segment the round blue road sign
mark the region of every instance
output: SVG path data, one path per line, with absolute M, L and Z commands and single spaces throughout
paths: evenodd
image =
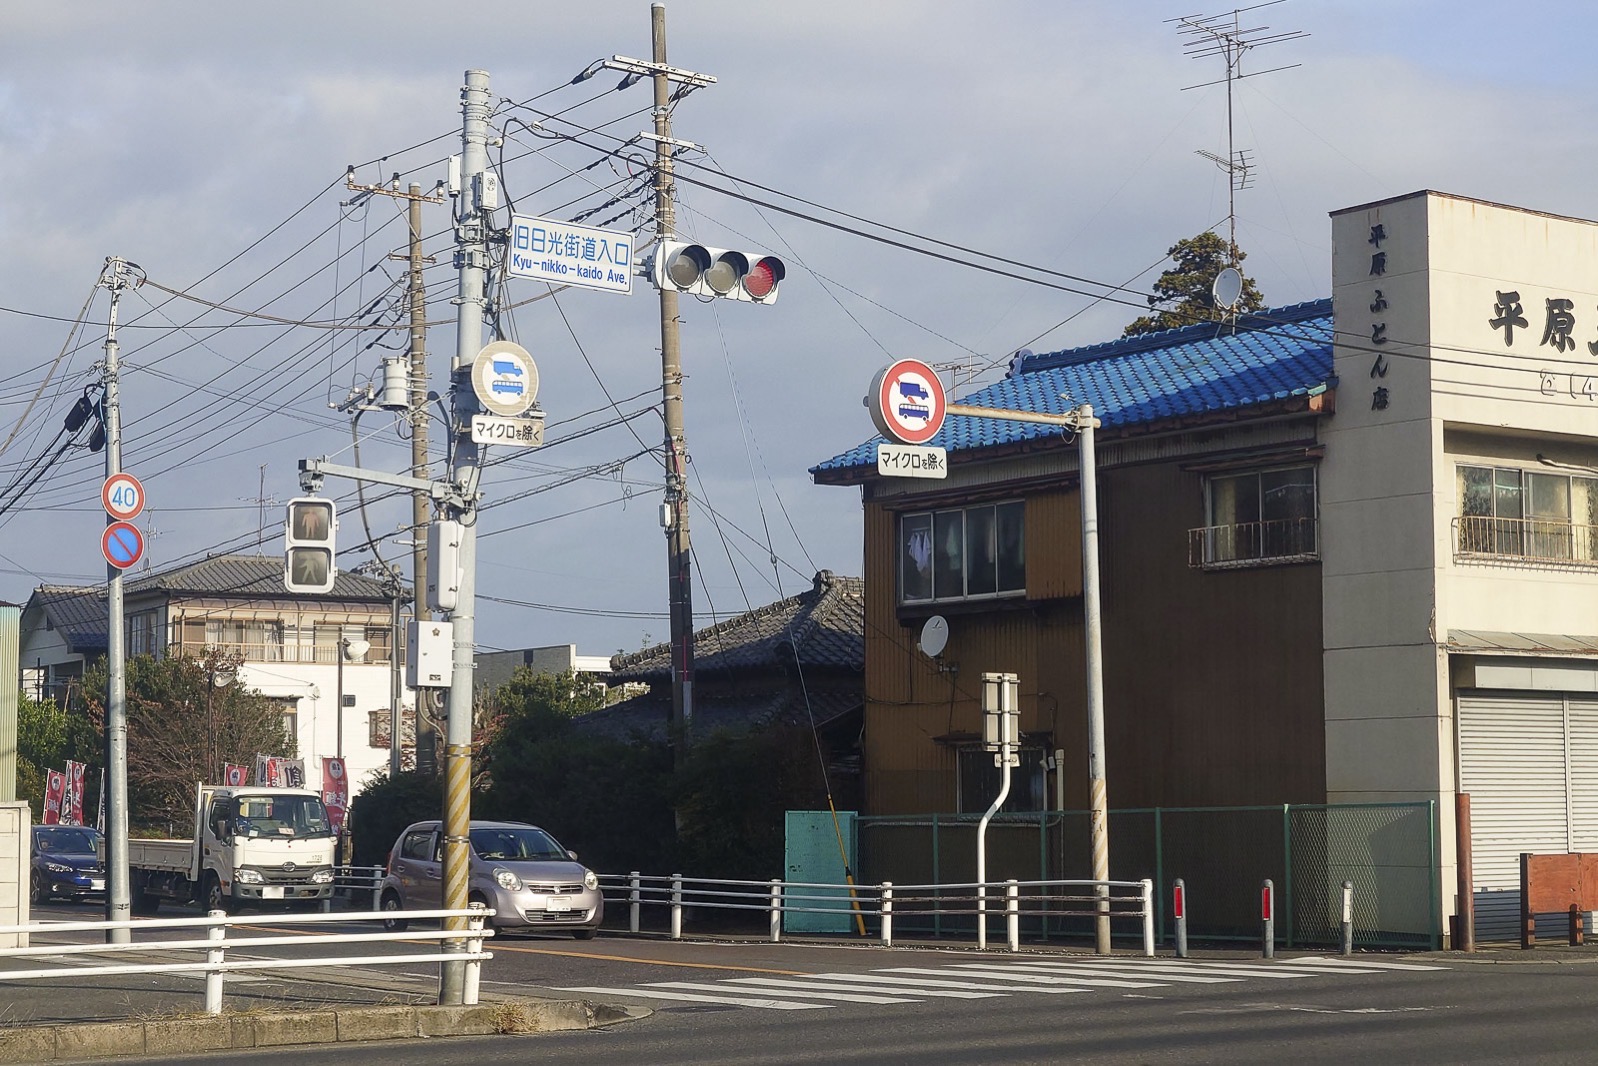
M 102 540 L 102 546 L 104 557 L 109 564 L 120 569 L 126 569 L 136 564 L 142 556 L 144 549 L 144 537 L 137 527 L 126 521 L 116 521 L 106 527 Z

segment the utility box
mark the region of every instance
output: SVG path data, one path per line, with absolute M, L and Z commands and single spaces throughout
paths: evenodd
M 446 612 L 454 610 L 458 605 L 461 580 L 461 567 L 460 552 L 464 531 L 461 522 L 445 519 L 432 522 L 428 528 L 428 541 L 426 603 L 434 610 Z
M 406 634 L 406 685 L 414 689 L 450 687 L 452 680 L 454 643 L 452 622 L 423 620 L 408 622 Z

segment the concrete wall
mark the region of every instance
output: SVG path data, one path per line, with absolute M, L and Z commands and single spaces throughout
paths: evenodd
M 0 802 L 0 926 L 24 924 L 29 920 L 29 900 L 26 888 L 30 870 L 30 851 L 28 839 L 31 823 L 31 810 L 26 802 Z M 0 935 L 0 948 L 27 946 L 26 934 Z
M 16 800 L 17 739 L 19 692 L 17 682 L 20 677 L 18 663 L 20 608 L 14 605 L 0 603 L 0 802 Z

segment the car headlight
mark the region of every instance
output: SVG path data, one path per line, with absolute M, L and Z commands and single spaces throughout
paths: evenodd
M 70 874 L 75 872 L 73 867 L 67 865 L 54 862 L 46 862 L 45 865 L 47 870 L 52 873 L 59 874 Z
M 493 875 L 496 881 L 501 887 L 511 891 L 520 891 L 524 886 L 522 881 L 513 871 L 503 868 L 494 868 Z
M 583 884 L 586 890 L 594 890 L 598 888 L 599 882 L 597 874 L 593 870 L 584 869 Z
M 332 869 L 318 869 L 311 876 L 311 883 L 316 884 L 328 884 L 334 882 L 334 875 Z
M 237 883 L 250 884 L 258 884 L 263 883 L 264 879 L 260 871 L 252 869 L 241 868 L 236 870 L 234 879 Z

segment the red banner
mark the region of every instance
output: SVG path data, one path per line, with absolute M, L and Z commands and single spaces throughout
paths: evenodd
M 328 812 L 330 824 L 335 834 L 341 833 L 349 800 L 349 789 L 345 763 L 342 758 L 323 757 L 323 800 Z
M 256 758 L 255 779 L 254 784 L 260 786 L 302 788 L 306 787 L 304 760 L 258 754 Z
M 239 764 L 225 763 L 223 784 L 230 786 L 242 786 L 247 784 L 248 768 Z
M 64 777 L 64 789 L 61 801 L 60 814 L 60 823 L 78 826 L 83 825 L 83 806 L 86 784 L 86 765 L 78 762 L 67 761 Z
M 59 823 L 66 778 L 65 773 L 50 768 L 47 772 L 47 778 L 44 802 L 44 809 L 42 823 L 47 825 Z

